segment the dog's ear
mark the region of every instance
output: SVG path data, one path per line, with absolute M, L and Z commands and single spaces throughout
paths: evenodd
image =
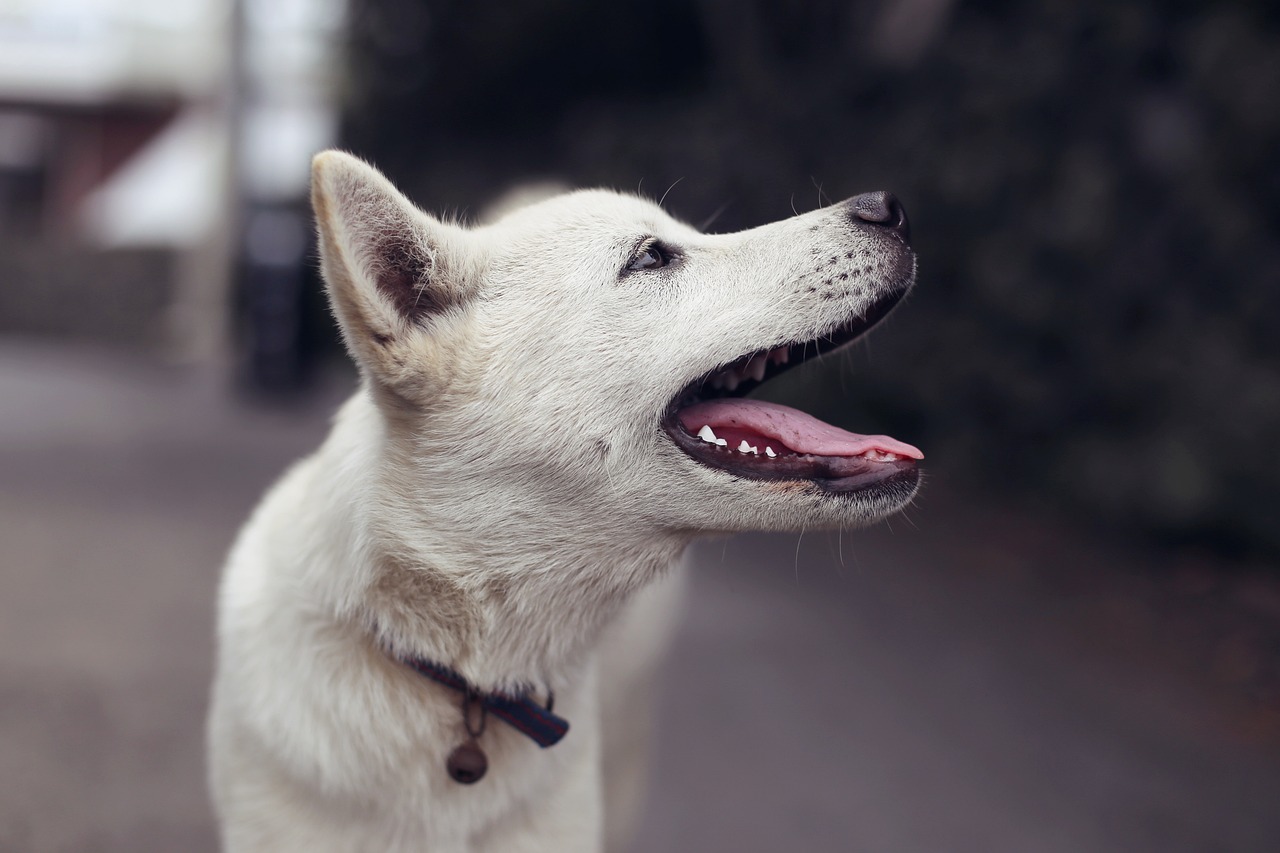
M 376 380 L 393 388 L 407 382 L 420 385 L 424 377 L 413 376 L 414 360 L 406 357 L 411 349 L 423 347 L 424 330 L 437 317 L 463 304 L 474 280 L 464 245 L 468 235 L 463 229 L 440 222 L 419 210 L 373 167 L 358 158 L 335 150 L 316 155 L 312 169 L 312 201 L 319 231 L 321 263 L 332 306 L 351 356 Z

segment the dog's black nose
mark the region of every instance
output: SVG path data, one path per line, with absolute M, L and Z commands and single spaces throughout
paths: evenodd
M 854 197 L 847 202 L 854 220 L 883 226 L 898 233 L 904 240 L 909 238 L 909 223 L 903 206 L 893 194 L 883 191 L 862 194 Z

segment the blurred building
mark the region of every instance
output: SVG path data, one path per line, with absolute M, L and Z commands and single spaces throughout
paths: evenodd
M 230 353 L 233 305 L 250 320 L 238 325 L 258 350 L 296 350 L 296 345 L 270 341 L 297 325 L 280 306 L 295 300 L 310 229 L 297 211 L 306 191 L 309 156 L 334 140 L 336 123 L 332 100 L 335 45 L 344 12 L 342 0 L 183 0 L 1 0 L 0 5 L 0 231 L 0 331 L 79 336 L 151 347 L 185 359 L 217 359 Z

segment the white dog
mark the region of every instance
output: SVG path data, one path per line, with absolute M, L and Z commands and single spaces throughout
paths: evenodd
M 911 286 L 916 268 L 901 207 L 887 193 L 870 194 L 768 226 L 728 235 L 702 235 L 642 199 L 598 190 L 571 193 L 518 210 L 490 225 L 469 229 L 422 214 L 373 168 L 348 155 L 329 151 L 314 162 L 313 195 L 329 297 L 363 381 L 319 451 L 293 468 L 259 506 L 233 548 L 221 587 L 218 667 L 209 726 L 211 779 L 226 849 L 238 851 L 597 851 L 621 837 L 635 813 L 636 762 L 609 754 L 612 745 L 634 744 L 645 725 L 616 709 L 641 706 L 670 601 L 646 589 L 668 574 L 693 536 L 709 532 L 860 526 L 904 506 L 917 488 L 919 450 L 888 437 L 853 435 L 786 407 L 741 398 L 764 378 L 851 340 L 882 318 Z

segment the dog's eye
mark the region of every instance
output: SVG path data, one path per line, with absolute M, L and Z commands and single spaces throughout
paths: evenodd
M 667 253 L 657 243 L 651 243 L 640 250 L 628 266 L 628 271 L 637 271 L 658 269 L 667 265 L 670 259 Z

